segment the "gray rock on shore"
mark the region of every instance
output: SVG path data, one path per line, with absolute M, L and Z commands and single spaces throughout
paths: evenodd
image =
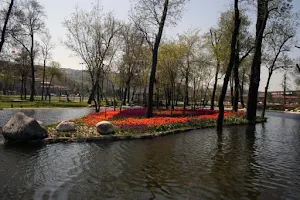
M 6 140 L 15 141 L 22 141 L 37 140 L 41 140 L 48 137 L 48 135 L 46 129 L 44 128 L 34 119 L 25 115 L 24 113 L 20 112 L 18 112 L 10 119 L 6 125 L 2 127 L 2 134 Z
M 114 126 L 110 123 L 112 122 L 106 121 L 102 121 L 98 123 L 97 122 L 96 126 L 98 133 L 100 133 L 102 135 L 110 135 L 115 133 L 115 131 Z
M 65 121 L 63 121 L 57 125 L 56 130 L 59 132 L 69 132 L 76 131 L 75 123 L 73 122 Z

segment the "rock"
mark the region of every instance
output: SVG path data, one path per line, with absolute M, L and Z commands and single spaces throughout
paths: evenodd
M 64 121 L 61 122 L 61 123 L 57 125 L 56 130 L 59 132 L 71 132 L 76 131 L 75 124 L 74 122 Z
M 46 129 L 42 127 L 41 126 L 36 120 L 32 118 L 27 116 L 23 113 L 22 112 L 18 112 L 12 117 L 4 127 L 2 127 L 2 133 L 4 137 L 6 140 L 19 141 L 40 140 L 48 137 L 48 135 Z
M 45 126 L 43 122 L 38 120 L 37 119 L 38 124 L 42 127 L 45 128 Z
M 106 121 L 102 121 L 98 123 L 97 122 L 96 126 L 98 133 L 100 133 L 102 135 L 109 135 L 114 133 L 115 131 L 114 126 L 110 123 L 112 122 Z

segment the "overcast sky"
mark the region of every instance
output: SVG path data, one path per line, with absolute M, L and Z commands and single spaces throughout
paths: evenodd
M 47 17 L 46 22 L 47 26 L 49 29 L 56 47 L 52 53 L 52 60 L 60 62 L 63 68 L 81 69 L 80 59 L 71 55 L 74 54 L 60 44 L 63 39 L 64 41 L 65 33 L 65 29 L 62 25 L 63 20 L 69 17 L 77 4 L 81 8 L 90 9 L 93 0 L 40 0 L 40 3 L 44 6 Z M 185 11 L 181 20 L 176 27 L 164 29 L 166 36 L 172 37 L 189 29 L 199 28 L 203 33 L 209 30 L 209 28 L 216 24 L 221 12 L 230 8 L 231 0 L 190 0 L 186 6 Z M 131 6 L 131 0 L 100 0 L 101 3 L 105 12 L 112 11 L 118 19 L 124 20 L 128 20 L 128 12 Z M 282 90 L 282 85 L 281 87 L 282 79 L 280 72 L 279 74 L 275 74 L 271 81 L 270 90 Z M 262 68 L 262 73 L 260 90 L 263 90 L 265 84 L 266 74 L 266 69 Z M 294 7 L 298 10 L 300 10 L 300 0 L 294 0 Z

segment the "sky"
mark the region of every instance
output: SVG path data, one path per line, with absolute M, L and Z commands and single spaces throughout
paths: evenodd
M 44 7 L 47 16 L 46 20 L 46 24 L 50 32 L 55 47 L 52 52 L 52 60 L 58 61 L 63 68 L 80 69 L 84 66 L 78 64 L 82 62 L 79 58 L 75 57 L 73 53 L 62 45 L 62 42 L 65 38 L 66 31 L 62 24 L 64 20 L 70 17 L 76 6 L 85 9 L 89 9 L 95 0 L 39 0 Z M 230 9 L 231 0 L 190 0 L 185 7 L 182 18 L 178 23 L 176 27 L 167 27 L 164 34 L 168 37 L 175 37 L 177 34 L 182 33 L 190 29 L 200 29 L 202 33 L 207 32 L 211 27 L 216 25 L 221 12 Z M 128 13 L 131 7 L 131 0 L 100 0 L 100 2 L 103 7 L 104 12 L 108 12 L 112 11 L 119 20 L 128 20 Z M 276 73 L 271 80 L 270 91 L 278 90 L 282 90 L 282 73 Z M 267 71 L 265 67 L 262 67 L 262 71 L 261 82 L 259 90 L 263 90 L 266 80 Z M 294 7 L 298 10 L 300 10 L 300 0 L 294 0 Z M 300 55 L 300 49 L 299 51 L 299 57 Z

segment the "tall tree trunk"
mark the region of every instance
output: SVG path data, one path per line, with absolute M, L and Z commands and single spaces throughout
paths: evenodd
M 127 97 L 127 103 L 130 104 L 130 91 L 131 93 L 130 89 L 131 91 L 130 84 L 128 84 L 128 88 Z
M 230 80 L 229 79 L 230 91 L 230 96 L 231 106 L 233 106 L 234 93 L 233 78 L 233 73 L 231 73 Z
M 55 76 L 51 76 L 48 88 L 49 102 L 50 104 L 51 102 L 51 87 L 52 81 L 54 77 Z
M 196 106 L 196 79 L 194 76 L 193 83 L 193 110 L 195 110 Z
M 31 82 L 31 86 L 30 101 L 34 101 L 35 89 L 35 74 L 34 59 L 34 36 L 35 35 L 31 34 L 31 47 L 30 51 L 31 67 L 31 75 L 32 77 Z
M 14 0 L 11 0 L 8 10 L 5 17 L 4 24 L 2 30 L 1 36 L 0 47 L 0 53 L 2 50 L 3 44 L 4 46 L 6 32 L 7 26 L 10 16 L 14 2 Z
M 243 72 L 242 77 L 242 83 L 240 85 L 240 99 L 242 107 L 243 108 L 245 108 L 244 100 L 243 96 L 244 92 L 244 88 L 245 76 L 245 72 Z
M 239 77 L 239 68 L 240 64 L 239 57 L 239 52 L 240 48 L 239 45 L 239 41 L 237 41 L 237 47 L 236 58 L 233 71 L 234 83 L 234 89 L 233 106 L 233 111 L 237 112 L 238 110 L 239 94 L 239 88 L 240 84 Z
M 45 72 L 46 68 L 46 62 L 44 59 L 43 72 L 42 87 L 42 95 L 41 100 L 44 100 L 44 90 L 45 78 L 46 70 Z
M 134 97 L 136 92 L 136 88 L 134 86 L 133 91 L 131 97 L 131 102 L 135 101 L 134 100 Z
M 25 76 L 24 83 L 24 98 L 26 101 L 27 97 L 27 76 Z
M 23 99 L 24 85 L 24 75 L 22 75 L 21 78 L 21 91 L 20 89 L 21 93 L 20 91 L 20 97 L 22 101 Z
M 234 30 L 232 35 L 231 46 L 231 50 L 230 59 L 226 73 L 224 79 L 224 81 L 218 105 L 219 105 L 219 113 L 217 121 L 217 129 L 222 129 L 224 117 L 224 101 L 227 90 L 228 82 L 234 65 L 236 52 L 236 46 L 239 33 L 240 23 L 240 17 L 239 13 L 238 0 L 235 0 L 234 5 L 235 13 L 234 26 Z
M 269 86 L 270 81 L 272 74 L 272 72 L 269 72 L 267 82 L 265 88 L 264 94 L 263 107 L 261 115 L 262 120 L 265 116 L 265 112 L 267 105 L 267 94 Z
M 153 94 L 155 78 L 156 69 L 157 65 L 158 53 L 158 45 L 156 50 L 155 48 L 152 52 L 153 55 L 152 60 L 152 67 L 150 76 L 148 92 L 147 108 L 146 115 L 147 118 L 151 118 L 153 115 Z
M 189 85 L 188 87 L 189 77 L 189 69 L 190 65 L 188 60 L 188 68 L 186 69 L 185 76 L 185 89 L 184 93 L 185 91 L 184 100 L 183 113 L 185 113 L 186 107 L 188 104 L 188 93 L 189 95 L 188 90 Z
M 154 86 L 156 71 L 157 66 L 158 56 L 159 47 L 164 28 L 165 22 L 167 15 L 169 3 L 169 0 L 165 0 L 164 5 L 164 7 L 160 23 L 159 24 L 159 28 L 158 33 L 155 38 L 155 43 L 152 52 L 152 64 L 149 82 L 148 95 L 147 109 L 146 113 L 146 117 L 149 118 L 153 116 L 153 94 Z
M 257 103 L 258 95 L 258 91 L 260 80 L 261 66 L 262 46 L 263 34 L 265 29 L 268 18 L 269 13 L 268 10 L 268 1 L 261 0 L 257 0 L 258 6 L 257 13 L 256 34 L 254 53 L 251 69 L 250 83 L 248 95 L 247 112 L 247 120 L 251 123 L 255 123 L 256 117 Z
M 214 105 L 216 93 L 218 78 L 219 71 L 220 67 L 220 62 L 217 63 L 217 69 L 216 71 L 214 84 L 211 100 L 211 105 L 210 109 L 213 110 L 214 110 Z
M 147 88 L 145 85 L 143 93 L 143 103 L 144 107 L 146 107 L 147 101 Z
M 122 105 L 124 105 L 125 107 L 126 103 L 126 99 L 128 90 L 128 86 L 126 83 L 125 89 L 123 95 Z
M 101 102 L 102 98 L 101 94 L 102 96 L 102 89 L 99 82 L 98 81 L 97 90 L 97 108 L 96 112 L 100 112 Z
M 285 72 L 283 80 L 283 91 L 284 89 L 283 94 L 283 104 L 285 108 L 286 102 L 286 95 L 287 81 L 287 72 Z
M 165 108 L 168 109 L 170 105 L 170 100 L 171 102 L 170 98 L 171 100 L 170 93 L 170 88 L 167 88 L 165 91 L 165 97 L 166 95 L 165 104 Z

